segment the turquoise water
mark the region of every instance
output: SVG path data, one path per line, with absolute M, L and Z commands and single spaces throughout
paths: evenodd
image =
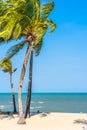
M 83 113 L 87 113 L 87 93 L 34 93 L 33 95 L 32 93 L 31 109 L 31 111 L 35 111 L 40 110 L 42 112 L 68 112 L 77 113 L 81 112 Z M 12 111 L 13 109 L 12 101 L 11 96 L 11 94 L 7 93 L 0 93 L 0 110 L 7 111 Z M 26 104 L 26 93 L 24 93 L 23 95 L 22 93 L 23 105 L 24 107 Z M 18 106 L 17 97 L 18 95 L 16 93 L 16 98 L 17 108 L 18 110 Z

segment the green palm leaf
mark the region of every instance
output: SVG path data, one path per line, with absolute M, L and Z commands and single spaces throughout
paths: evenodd
M 11 61 L 7 58 L 5 58 L 1 60 L 0 63 L 0 68 L 3 70 L 1 71 L 8 72 L 12 73 L 12 65 Z
M 35 47 L 35 55 L 38 56 L 39 55 L 42 48 L 43 40 L 41 40 Z
M 56 28 L 56 26 L 52 20 L 46 20 L 46 24 L 48 25 L 48 28 L 50 28 L 50 31 L 48 32 L 49 34 L 53 32 Z
M 35 33 L 36 38 L 36 42 L 35 45 L 39 43 L 49 27 L 51 28 L 51 31 L 49 33 L 53 32 L 55 28 L 55 24 L 51 21 L 47 20 L 47 18 L 53 9 L 54 7 L 54 2 L 48 2 L 45 4 L 40 8 L 40 0 L 23 0 L 19 1 L 19 0 L 16 2 L 16 0 L 9 0 L 6 2 L 4 2 L 3 7 L 4 5 L 4 11 L 6 8 L 6 13 L 0 17 L 0 38 L 5 39 L 3 40 L 17 39 L 21 37 L 22 35 L 26 35 L 28 33 L 27 32 L 32 31 L 34 35 Z M 24 29 L 26 32 L 26 33 L 24 33 Z M 43 19 L 42 21 L 41 23 L 41 19 Z M 28 31 L 25 30 L 27 30 L 28 27 Z M 3 9 L 1 9 L 2 10 L 3 12 Z
M 41 18 L 46 19 L 47 19 L 47 18 L 50 14 L 54 7 L 54 2 L 48 2 L 42 5 L 40 14 Z
M 17 54 L 20 50 L 22 50 L 25 45 L 25 41 L 21 43 L 19 43 L 13 46 L 9 49 L 8 50 L 6 56 L 8 59 L 12 58 L 13 56 Z
M 40 6 L 40 0 L 16 0 L 7 0 L 9 1 L 4 1 L 3 4 L 0 1 L 0 10 L 1 10 L 3 15 L 0 16 L 0 38 L 6 40 L 6 41 L 12 39 L 19 39 L 22 35 L 26 36 L 28 32 L 32 32 L 35 36 L 35 47 L 38 43 L 38 46 L 42 44 L 39 43 L 42 43 L 42 40 L 48 29 L 49 31 L 48 33 L 52 33 L 55 30 L 56 26 L 53 22 L 54 21 L 50 20 L 47 19 L 54 7 L 54 2 L 48 2 Z M 11 57 L 15 55 L 19 50 L 21 50 L 24 45 L 25 44 L 17 44 L 19 45 L 14 46 L 7 51 L 10 53 L 6 53 Z M 1 6 L 2 5 L 3 5 L 2 7 Z M 49 29 L 50 27 L 50 30 Z

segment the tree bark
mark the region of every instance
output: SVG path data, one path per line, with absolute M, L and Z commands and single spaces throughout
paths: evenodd
M 31 50 L 30 62 L 29 75 L 28 85 L 28 89 L 27 100 L 26 105 L 25 118 L 27 118 L 28 113 L 30 118 L 30 104 L 31 100 L 32 86 L 32 75 L 33 61 L 33 50 Z
M 13 110 L 14 108 L 13 112 L 16 113 L 17 112 L 16 108 L 16 104 L 14 91 L 12 80 L 12 73 L 10 73 L 10 82 L 12 93 L 13 106 Z
M 26 68 L 29 56 L 30 52 L 30 46 L 28 45 L 27 51 L 25 56 L 23 65 L 20 77 L 20 80 L 18 90 L 18 99 L 19 113 L 19 119 L 17 123 L 20 124 L 25 124 L 26 123 L 24 117 L 23 110 L 22 97 L 22 87 L 23 83 L 26 70 Z

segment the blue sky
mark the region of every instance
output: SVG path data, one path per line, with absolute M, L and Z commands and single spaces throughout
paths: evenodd
M 85 0 L 54 0 L 55 4 L 55 8 L 54 10 L 49 17 L 51 19 L 56 23 L 57 27 L 57 28 L 54 33 L 50 35 L 48 34 L 44 37 L 44 41 L 42 49 L 40 54 L 38 57 L 34 56 L 33 73 L 33 92 L 87 92 L 87 6 L 87 1 Z M 26 47 L 25 47 L 23 51 L 22 51 L 16 56 L 12 59 L 13 63 L 13 68 L 17 67 L 19 69 L 13 75 L 13 80 L 16 93 L 18 89 L 19 78 L 22 65 L 24 56 L 25 55 Z M 0 71 L 0 92 L 10 92 L 9 75 L 10 74 L 4 74 L 4 73 Z M 0 47 L 0 59 L 2 59 L 3 58 L 6 51 L 12 43 L 14 44 L 14 42 L 12 42 Z M 27 66 L 27 70 L 24 82 L 23 88 L 23 92 L 26 92 L 27 90 L 28 69 L 28 67 Z M 41 0 L 42 4 L 43 3 L 49 0 Z

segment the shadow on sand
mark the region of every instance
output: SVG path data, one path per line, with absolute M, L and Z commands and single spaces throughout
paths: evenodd
M 8 112 L 0 111 L 0 118 L 1 120 L 5 118 L 7 118 L 11 119 L 15 117 L 12 115 L 17 114 L 18 114 L 18 112 L 16 113 L 11 112 L 7 111 Z
M 16 113 L 11 112 L 7 111 L 9 112 L 0 111 L 0 118 L 1 120 L 5 118 L 8 118 L 11 119 L 16 117 L 13 115 L 18 115 L 18 112 Z M 38 110 L 39 111 L 35 111 L 30 113 L 30 117 L 37 115 L 40 115 L 40 117 L 45 117 L 49 114 L 51 113 L 49 112 L 41 112 Z M 28 116 L 27 118 L 29 118 Z
M 83 119 L 78 119 L 73 122 L 79 124 L 83 124 L 87 125 L 87 120 Z
M 40 115 L 40 117 L 45 117 L 49 114 L 51 113 L 49 112 L 40 112 L 39 110 L 36 112 L 31 112 L 30 116 Z

